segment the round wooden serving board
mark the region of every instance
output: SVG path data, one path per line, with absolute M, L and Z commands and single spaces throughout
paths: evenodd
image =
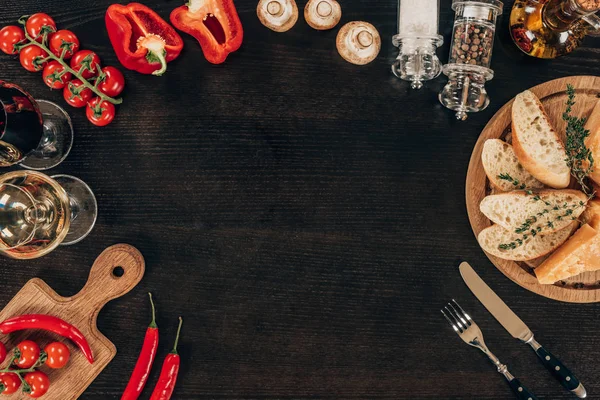
M 486 253 L 488 257 L 497 268 L 512 280 L 521 286 L 531 291 L 546 297 L 561 301 L 579 303 L 600 302 L 600 271 L 588 272 L 564 281 L 560 281 L 552 285 L 543 285 L 539 284 L 531 268 L 524 263 L 504 260 Z M 480 211 L 478 206 L 482 200 L 489 192 L 489 183 L 482 165 L 481 158 L 484 141 L 493 138 L 499 138 L 504 139 L 510 131 L 512 100 L 500 109 L 489 122 L 482 132 L 475 146 L 471 157 L 466 180 L 466 201 L 469 218 L 472 228 L 476 236 L 485 228 L 492 224 Z M 530 90 L 538 96 L 543 104 L 546 111 L 558 132 L 565 132 L 565 123 L 562 118 L 567 98 L 566 89 L 567 84 L 573 85 L 576 89 L 576 104 L 573 110 L 573 115 L 588 117 L 600 96 L 600 77 L 588 76 L 575 76 L 554 80 L 534 87 Z

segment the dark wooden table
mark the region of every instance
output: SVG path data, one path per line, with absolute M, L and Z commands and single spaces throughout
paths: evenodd
M 465 211 L 464 180 L 472 147 L 488 119 L 515 94 L 534 85 L 562 76 L 598 74 L 600 40 L 590 39 L 573 55 L 549 62 L 520 56 L 507 34 L 507 17 L 512 1 L 504 7 L 492 64 L 497 76 L 487 86 L 492 102 L 487 110 L 460 123 L 438 103 L 437 94 L 446 81 L 443 76 L 416 92 L 390 74 L 390 65 L 397 53 L 390 40 L 396 29 L 396 1 L 387 0 L 342 1 L 344 22 L 360 19 L 374 23 L 383 38 L 382 52 L 374 63 L 360 68 L 342 61 L 335 49 L 336 29 L 324 33 L 309 29 L 302 17 L 291 31 L 279 35 L 260 25 L 255 13 L 256 1 L 236 1 L 245 30 L 244 46 L 221 66 L 207 64 L 195 39 L 184 34 L 185 49 L 162 78 L 125 71 L 127 87 L 115 122 L 104 129 L 90 125 L 81 110 L 69 109 L 76 129 L 76 141 L 68 160 L 50 173 L 69 173 L 82 178 L 94 189 L 99 203 L 99 221 L 86 240 L 34 261 L 0 260 L 3 281 L 0 304 L 7 302 L 30 277 L 41 277 L 63 295 L 72 295 L 82 287 L 95 257 L 110 244 L 125 242 L 136 246 L 146 258 L 146 277 L 130 294 L 107 305 L 98 320 L 99 327 L 118 347 L 118 355 L 81 398 L 94 400 L 119 399 L 135 362 L 149 318 L 146 291 L 155 293 L 162 336 L 158 364 L 171 347 L 179 314 L 185 317 L 181 349 L 183 364 L 174 399 L 301 399 L 305 398 L 406 399 L 510 399 L 509 388 L 483 355 L 461 343 L 438 311 L 445 302 L 456 297 L 479 321 L 489 346 L 542 399 L 572 399 L 539 364 L 531 351 L 508 335 L 466 288 L 457 271 L 460 260 L 469 260 L 492 287 L 508 302 L 546 345 L 576 371 L 593 398 L 600 398 L 598 316 L 600 305 L 567 305 L 532 294 L 508 280 L 489 262 L 475 241 Z M 104 26 L 104 14 L 111 0 L 83 1 L 3 0 L 0 25 L 9 24 L 25 13 L 49 11 L 60 27 L 75 31 L 85 48 L 98 52 L 105 65 L 118 65 Z M 48 91 L 39 75 L 23 71 L 18 62 L 3 54 L 0 58 L 0 78 L 21 84 L 36 97 L 62 102 L 61 93 Z M 448 42 L 453 16 L 449 0 L 443 0 L 440 31 Z M 145 2 L 165 18 L 181 2 L 154 0 Z M 145 394 L 147 399 L 160 370 L 156 366 Z M 441 61 L 447 61 L 448 45 L 439 50 Z

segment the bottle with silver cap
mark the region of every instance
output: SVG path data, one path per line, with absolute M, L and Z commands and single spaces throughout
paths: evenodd
M 468 112 L 478 112 L 483 110 L 489 105 L 489 98 L 485 88 L 485 83 L 493 78 L 494 74 L 490 68 L 497 18 L 502 12 L 503 2 L 496 0 L 453 0 L 452 7 L 456 14 L 454 23 L 452 39 L 448 64 L 444 65 L 443 71 L 450 80 L 439 95 L 440 102 L 446 107 L 455 111 L 457 119 L 466 120 Z
M 436 78 L 441 72 L 441 64 L 436 54 L 436 49 L 443 44 L 443 37 L 438 34 L 439 14 L 439 0 L 398 0 L 398 34 L 393 37 L 393 45 L 399 48 L 399 54 L 392 67 L 392 71 L 399 79 L 410 81 L 412 89 L 419 89 L 423 86 L 422 82 Z

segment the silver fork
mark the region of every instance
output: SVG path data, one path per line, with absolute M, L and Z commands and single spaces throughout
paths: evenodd
M 537 400 L 536 396 L 524 386 L 508 370 L 506 365 L 502 364 L 498 358 L 489 350 L 484 341 L 482 332 L 475 322 L 471 318 L 454 299 L 445 307 L 441 311 L 454 330 L 464 342 L 479 349 L 488 356 L 488 357 L 497 368 L 497 371 L 505 377 L 514 393 L 517 399 L 526 400 Z

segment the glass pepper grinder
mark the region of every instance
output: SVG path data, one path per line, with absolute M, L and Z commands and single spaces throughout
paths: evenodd
M 410 86 L 414 89 L 419 89 L 423 86 L 422 82 L 436 78 L 441 72 L 441 64 L 436 54 L 436 49 L 443 44 L 443 37 L 438 34 L 439 14 L 439 0 L 398 0 L 398 34 L 392 37 L 393 45 L 399 48 L 399 54 L 392 67 L 392 71 L 398 78 L 412 82 Z
M 490 68 L 497 17 L 502 13 L 503 2 L 496 0 L 453 0 L 452 7 L 456 14 L 454 23 L 452 39 L 448 64 L 444 65 L 443 70 L 449 81 L 439 95 L 440 102 L 446 107 L 455 111 L 457 119 L 466 121 L 468 112 L 478 112 L 484 110 L 489 104 L 489 98 L 484 86 L 486 82 L 492 79 L 494 74 Z

